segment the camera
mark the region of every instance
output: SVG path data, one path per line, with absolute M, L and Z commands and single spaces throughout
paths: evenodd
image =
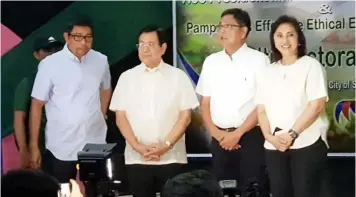
M 224 195 L 226 195 L 230 197 L 235 197 L 237 193 L 237 189 L 238 185 L 236 180 L 221 180 L 220 179 L 219 184 L 223 191 Z
M 112 154 L 115 149 L 117 145 L 115 142 L 111 144 L 86 144 L 82 151 L 78 152 L 79 174 L 80 180 L 84 182 L 85 188 L 86 197 L 115 197 L 120 195 L 118 189 L 121 182 L 120 180 L 115 180 L 115 166 L 112 160 Z

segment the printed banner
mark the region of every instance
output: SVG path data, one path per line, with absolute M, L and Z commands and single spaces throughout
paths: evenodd
M 330 123 L 328 134 L 328 140 L 331 147 L 329 151 L 333 153 L 355 153 L 355 32 L 355 1 L 324 1 L 262 0 L 187 0 L 176 2 L 177 34 L 177 66 L 185 71 L 190 77 L 196 86 L 204 59 L 209 55 L 223 49 L 219 45 L 215 36 L 216 26 L 219 22 L 221 13 L 226 9 L 233 8 L 240 8 L 245 10 L 249 13 L 252 23 L 252 30 L 249 35 L 247 44 L 251 47 L 270 55 L 270 48 L 269 35 L 272 23 L 280 16 L 285 14 L 295 16 L 299 21 L 307 40 L 308 55 L 313 57 L 320 61 L 327 71 L 328 87 L 330 100 L 327 105 L 327 112 Z M 193 117 L 193 123 L 187 134 L 188 148 L 188 153 L 210 153 L 209 149 L 210 137 L 204 126 L 197 110 Z

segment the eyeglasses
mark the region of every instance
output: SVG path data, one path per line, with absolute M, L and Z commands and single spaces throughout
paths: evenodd
M 94 40 L 93 39 L 92 35 L 88 35 L 84 36 L 75 34 L 69 34 L 75 41 L 79 42 L 83 40 L 84 38 L 85 42 L 90 43 Z
M 136 44 L 136 47 L 139 49 L 144 49 L 145 47 L 152 48 L 156 46 L 159 46 L 159 44 L 155 43 L 138 43 L 140 44 Z
M 223 29 L 228 30 L 229 30 L 235 27 L 245 27 L 242 25 L 238 25 L 230 24 L 226 24 L 222 25 L 220 24 L 216 26 L 218 32 L 219 31 Z

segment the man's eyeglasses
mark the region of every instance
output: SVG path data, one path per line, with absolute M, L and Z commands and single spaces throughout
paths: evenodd
M 75 41 L 79 42 L 83 40 L 84 38 L 85 42 L 90 43 L 94 40 L 93 39 L 92 35 L 88 35 L 84 36 L 75 34 L 69 34 Z
M 229 30 L 235 27 L 245 27 L 243 25 L 239 25 L 229 24 L 223 24 L 225 25 L 220 24 L 216 26 L 216 27 L 218 31 L 223 29 L 228 30 Z
M 152 48 L 160 45 L 156 43 L 138 43 L 140 44 L 136 44 L 136 47 L 139 49 L 144 49 L 145 47 Z

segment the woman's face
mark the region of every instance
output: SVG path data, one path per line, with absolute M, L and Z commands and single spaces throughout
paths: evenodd
M 298 35 L 295 29 L 291 24 L 287 23 L 283 23 L 279 25 L 274 34 L 274 42 L 275 46 L 282 56 L 292 56 L 297 55 L 298 51 Z

